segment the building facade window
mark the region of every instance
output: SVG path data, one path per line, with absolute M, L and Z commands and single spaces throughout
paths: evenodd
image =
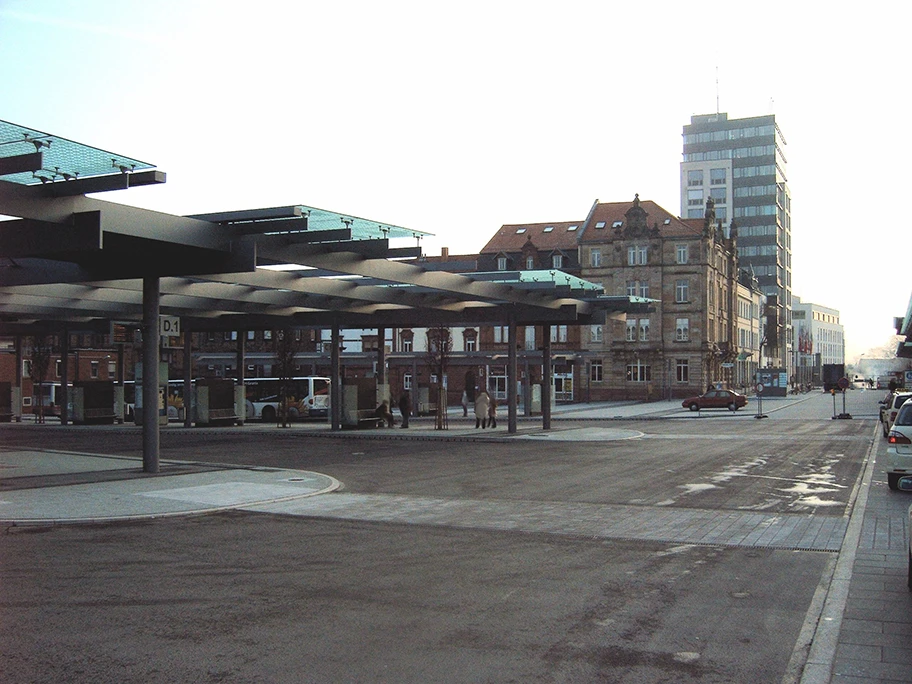
M 563 265 L 563 256 L 560 254 L 553 254 L 552 257 L 552 267 L 556 269 L 560 269 Z
M 603 367 L 601 359 L 596 359 L 591 362 L 590 367 L 590 380 L 593 382 L 602 382 L 603 378 Z
M 530 255 L 526 257 L 526 269 L 529 270 L 534 270 L 535 266 L 535 261 L 534 257 Z
M 413 352 L 413 340 L 410 338 L 401 340 L 402 346 L 402 352 Z
M 644 319 L 639 319 L 639 341 L 649 341 L 649 318 Z
M 687 174 L 687 178 L 688 186 L 702 186 L 703 182 L 703 171 L 699 169 L 695 170 L 688 170 Z
M 675 341 L 689 341 L 690 338 L 689 333 L 689 318 L 676 318 L 675 337 Z
M 727 172 L 725 168 L 714 168 L 710 170 L 710 175 L 711 185 L 725 185 L 727 177 Z
M 412 390 L 412 375 L 408 373 L 403 375 L 403 386 L 404 390 Z
M 494 326 L 494 343 L 499 344 L 507 343 L 509 338 L 508 326 Z
M 679 383 L 689 383 L 689 361 L 686 359 L 676 359 L 676 381 Z
M 642 383 L 651 381 L 651 370 L 650 366 L 637 363 L 638 364 L 628 364 L 626 367 L 626 378 L 628 382 L 640 382 Z
M 502 271 L 507 271 L 507 258 L 503 256 L 499 256 L 501 257 L 497 257 L 497 270 Z
M 590 325 L 590 338 L 593 343 L 601 343 L 603 340 L 603 326 L 598 324 Z
M 590 252 L 590 266 L 593 268 L 597 268 L 601 267 L 601 251 L 597 248 L 593 248 Z
M 568 325 L 559 325 L 557 326 L 551 326 L 550 330 L 551 342 L 555 342 L 566 343 L 568 340 Z
M 676 264 L 688 264 L 688 244 L 680 244 L 676 246 Z
M 676 280 L 675 291 L 675 301 L 678 303 L 685 303 L 689 301 L 689 282 L 685 279 Z
M 90 361 L 90 378 L 95 379 L 99 378 L 99 361 Z
M 649 283 L 646 281 L 628 281 L 626 287 L 627 296 L 649 298 Z
M 628 265 L 646 265 L 648 261 L 648 248 L 644 245 L 633 245 L 628 247 Z

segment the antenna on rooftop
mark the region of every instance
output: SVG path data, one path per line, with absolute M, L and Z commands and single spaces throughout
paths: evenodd
M 719 98 L 719 86 L 718 69 L 717 65 L 715 69 L 716 71 L 716 111 L 717 115 L 720 111 Z

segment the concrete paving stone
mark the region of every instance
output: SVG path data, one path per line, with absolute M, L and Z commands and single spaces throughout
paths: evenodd
M 852 660 L 844 659 L 836 659 L 833 670 L 834 675 L 867 678 L 871 681 L 882 682 L 912 682 L 912 671 L 906 666 L 901 664 Z
M 912 668 L 912 653 L 906 644 L 906 647 L 887 646 L 883 647 L 883 661 L 886 662 L 904 664 Z
M 842 622 L 841 629 L 844 631 L 874 633 L 881 634 L 885 633 L 883 622 L 876 620 L 860 620 L 849 617 L 845 617 Z
M 885 634 L 881 632 L 865 631 L 850 629 L 844 627 L 839 638 L 840 643 L 887 647 L 908 648 L 909 642 L 907 636 L 898 634 Z
M 883 659 L 883 651 L 882 647 L 873 645 L 849 644 L 840 642 L 837 648 L 836 656 L 837 660 L 841 659 L 855 661 L 866 661 L 881 662 Z

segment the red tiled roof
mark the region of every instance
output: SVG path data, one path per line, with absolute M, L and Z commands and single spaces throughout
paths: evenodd
M 597 203 L 593 210 L 584 232 L 580 237 L 581 242 L 603 241 L 614 238 L 617 230 L 623 231 L 626 226 L 626 212 L 633 207 L 634 201 L 623 202 Z M 657 225 L 661 236 L 698 236 L 702 233 L 703 219 L 681 219 L 651 200 L 642 200 L 639 205 L 647 214 L 647 224 L 650 229 Z M 620 221 L 620 227 L 615 227 Z
M 519 252 L 529 238 L 538 250 L 550 250 L 554 249 L 571 250 L 577 249 L 577 236 L 583 225 L 583 220 L 574 221 L 526 224 L 517 224 L 503 225 L 482 249 L 480 253 Z M 570 230 L 571 226 L 576 226 L 576 230 Z

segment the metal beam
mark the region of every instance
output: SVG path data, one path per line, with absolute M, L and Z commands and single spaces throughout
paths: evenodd
M 32 219 L 24 219 L 0 222 L 0 257 L 16 259 L 31 257 L 57 259 L 62 255 L 78 252 L 93 252 L 101 249 L 102 241 L 98 214 L 78 215 L 74 224 L 65 225 Z
M 0 176 L 37 171 L 41 169 L 43 164 L 41 151 L 37 151 L 30 153 L 0 158 Z

